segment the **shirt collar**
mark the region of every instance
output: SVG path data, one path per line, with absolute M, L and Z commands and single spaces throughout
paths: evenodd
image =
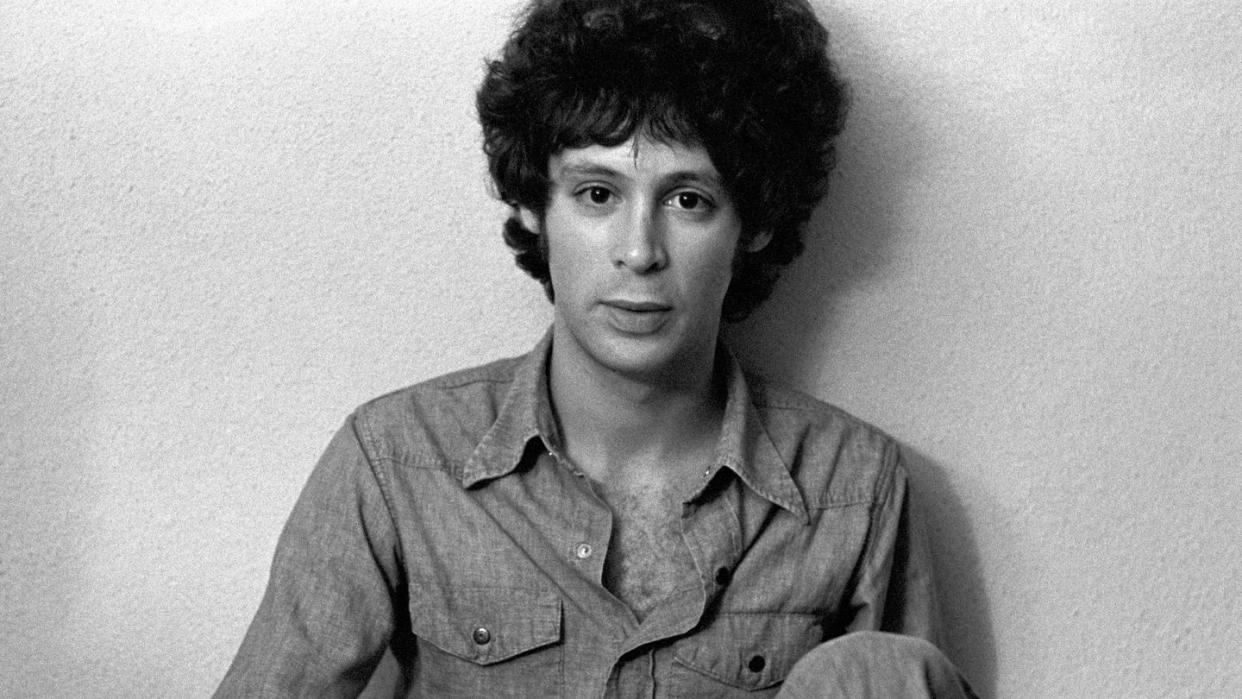
M 552 412 L 548 389 L 547 370 L 552 334 L 550 329 L 530 352 L 516 360 L 510 384 L 495 421 L 471 454 L 462 471 L 462 484 L 467 488 L 481 481 L 496 478 L 512 472 L 518 465 L 529 444 L 537 437 L 542 437 L 544 448 L 551 451 L 559 444 L 559 434 Z
M 721 344 L 717 354 L 718 367 L 723 361 L 727 391 L 725 413 L 716 452 L 716 465 L 730 469 L 755 493 L 800 518 L 805 523 L 810 521 L 802 495 L 792 479 L 790 466 L 784 459 L 770 435 L 759 411 L 756 407 L 745 373 L 734 355 Z
M 481 481 L 501 477 L 516 469 L 533 438 L 541 437 L 543 449 L 554 451 L 559 448 L 560 440 L 549 397 L 547 371 L 553 334 L 550 329 L 530 352 L 517 360 L 510 385 L 496 420 L 472 453 L 462 470 L 462 483 L 467 488 Z M 727 392 L 725 411 L 712 472 L 721 467 L 729 468 L 755 493 L 797 516 L 805 522 L 809 519 L 803 499 L 790 474 L 790 469 L 772 440 L 754 403 L 745 373 L 732 353 L 721 345 L 715 356 L 719 366 L 723 366 Z

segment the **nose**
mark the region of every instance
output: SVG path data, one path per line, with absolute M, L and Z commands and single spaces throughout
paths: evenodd
M 667 265 L 667 255 L 664 245 L 664 234 L 661 223 L 656 215 L 648 210 L 636 210 L 619 222 L 618 230 L 615 231 L 612 254 L 614 266 L 626 268 L 635 273 L 645 274 L 660 270 Z

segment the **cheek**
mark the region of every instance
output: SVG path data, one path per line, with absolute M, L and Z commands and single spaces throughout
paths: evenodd
M 733 259 L 731 256 L 723 260 L 716 268 L 713 291 L 718 301 L 723 299 L 732 280 L 733 272 Z
M 706 294 L 723 296 L 732 278 L 735 259 L 735 244 L 726 243 L 722 246 L 714 246 L 698 250 L 696 259 L 701 261 L 693 273 L 693 282 Z
M 559 296 L 562 291 L 569 292 L 578 287 L 589 269 L 593 269 L 592 258 L 593 253 L 586 236 L 575 235 L 561 227 L 550 225 L 554 222 L 550 220 L 545 232 L 545 252 L 549 267 L 550 276 Z
M 717 316 L 732 278 L 732 257 L 713 255 L 708 259 L 700 259 L 700 263 L 686 270 L 683 289 L 684 300 L 693 304 L 700 319 L 705 322 Z
M 546 258 L 548 262 L 549 274 L 553 286 L 558 292 L 558 300 L 564 295 L 571 294 L 573 287 L 573 276 L 571 271 L 573 266 L 565 263 L 566 256 L 563 250 L 555 245 L 549 245 L 546 250 Z

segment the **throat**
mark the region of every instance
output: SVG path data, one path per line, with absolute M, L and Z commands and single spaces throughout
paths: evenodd
M 692 452 L 714 448 L 724 414 L 726 383 L 717 371 L 719 364 L 710 352 L 698 360 L 693 371 L 686 371 L 675 377 L 634 376 L 601 368 L 598 364 L 586 360 L 576 344 L 555 335 L 548 370 L 548 389 L 564 450 L 591 476 L 602 482 L 614 464 L 627 462 L 635 458 L 676 463 Z

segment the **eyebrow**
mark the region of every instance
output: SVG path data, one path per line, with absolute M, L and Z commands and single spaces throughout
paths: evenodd
M 591 176 L 614 177 L 624 177 L 619 171 L 602 165 L 583 163 L 575 163 L 571 162 L 560 166 L 557 170 L 558 176 Z
M 629 176 L 613 168 L 599 164 L 569 162 L 557 168 L 556 174 L 560 177 L 571 177 L 576 176 L 616 178 L 629 179 Z M 717 173 L 694 169 L 674 171 L 661 179 L 667 184 L 697 183 L 716 188 L 723 189 L 723 183 Z

